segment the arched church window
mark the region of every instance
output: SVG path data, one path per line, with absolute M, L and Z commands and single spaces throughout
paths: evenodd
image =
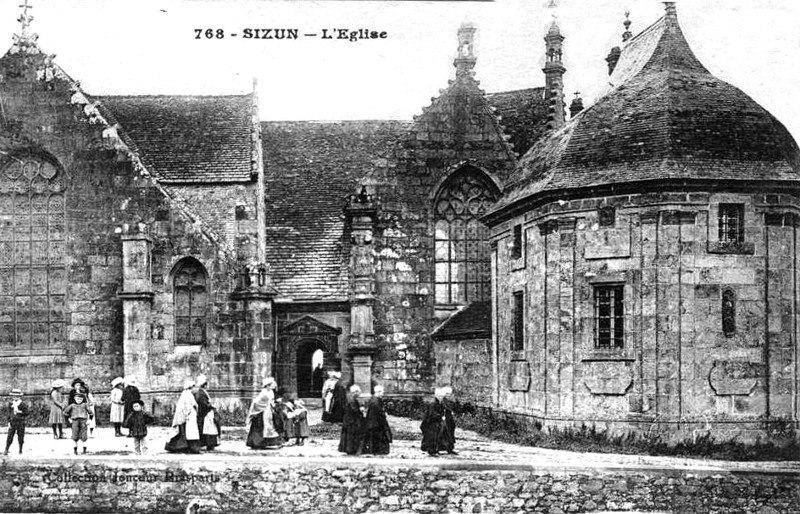
M 66 288 L 65 257 L 65 202 L 63 174 L 57 166 L 45 159 L 35 156 L 12 156 L 0 170 L 0 348 L 23 352 L 63 351 L 64 331 L 64 301 Z
M 205 342 L 206 326 L 206 313 L 208 292 L 207 287 L 207 276 L 204 268 L 201 263 L 194 259 L 188 258 L 178 263 L 174 277 L 175 342 L 179 344 L 201 344 Z
M 490 282 L 488 229 L 477 219 L 487 212 L 497 198 L 496 188 L 480 170 L 468 167 L 454 173 L 443 185 L 438 194 L 434 206 L 435 228 L 435 298 L 437 304 L 464 304 L 489 299 Z

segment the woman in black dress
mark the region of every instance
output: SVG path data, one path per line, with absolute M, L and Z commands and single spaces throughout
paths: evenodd
M 382 402 L 382 397 L 384 393 L 384 387 L 379 385 L 374 387 L 374 394 L 367 402 L 366 407 L 365 432 L 363 453 L 370 453 L 380 455 L 384 455 L 389 454 L 392 440 L 392 433 L 388 423 L 385 411 Z
M 457 454 L 454 449 L 455 439 L 455 423 L 452 411 L 448 404 L 447 397 L 453 392 L 451 387 L 442 387 L 435 390 L 434 400 L 427 409 L 421 425 L 423 437 L 420 449 L 435 457 L 439 452 L 444 451 L 450 454 Z
M 352 385 L 343 408 L 342 428 L 338 450 L 349 455 L 360 455 L 363 449 L 364 425 L 364 419 L 358 399 L 361 391 L 358 385 Z

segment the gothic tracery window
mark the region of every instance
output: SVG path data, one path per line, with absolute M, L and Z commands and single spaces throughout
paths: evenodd
M 435 296 L 437 304 L 462 304 L 489 299 L 490 281 L 488 229 L 477 219 L 487 212 L 497 198 L 494 186 L 481 171 L 471 168 L 464 168 L 451 176 L 442 187 L 436 199 L 434 208 L 435 224 Z
M 207 277 L 202 264 L 193 259 L 188 258 L 178 264 L 174 277 L 175 340 L 176 344 L 200 344 L 205 343 L 206 323 L 207 287 Z
M 65 269 L 65 199 L 62 173 L 53 163 L 35 156 L 12 156 L 0 172 L 0 348 L 15 351 L 63 351 L 64 331 L 64 301 L 66 288 Z

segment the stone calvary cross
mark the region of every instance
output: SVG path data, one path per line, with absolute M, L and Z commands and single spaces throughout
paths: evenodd
M 24 0 L 24 4 L 18 6 L 23 9 L 21 16 L 18 19 L 21 25 L 22 29 L 22 35 L 23 37 L 27 36 L 27 30 L 34 17 L 28 14 L 28 10 L 34 7 L 28 4 L 28 0 Z

